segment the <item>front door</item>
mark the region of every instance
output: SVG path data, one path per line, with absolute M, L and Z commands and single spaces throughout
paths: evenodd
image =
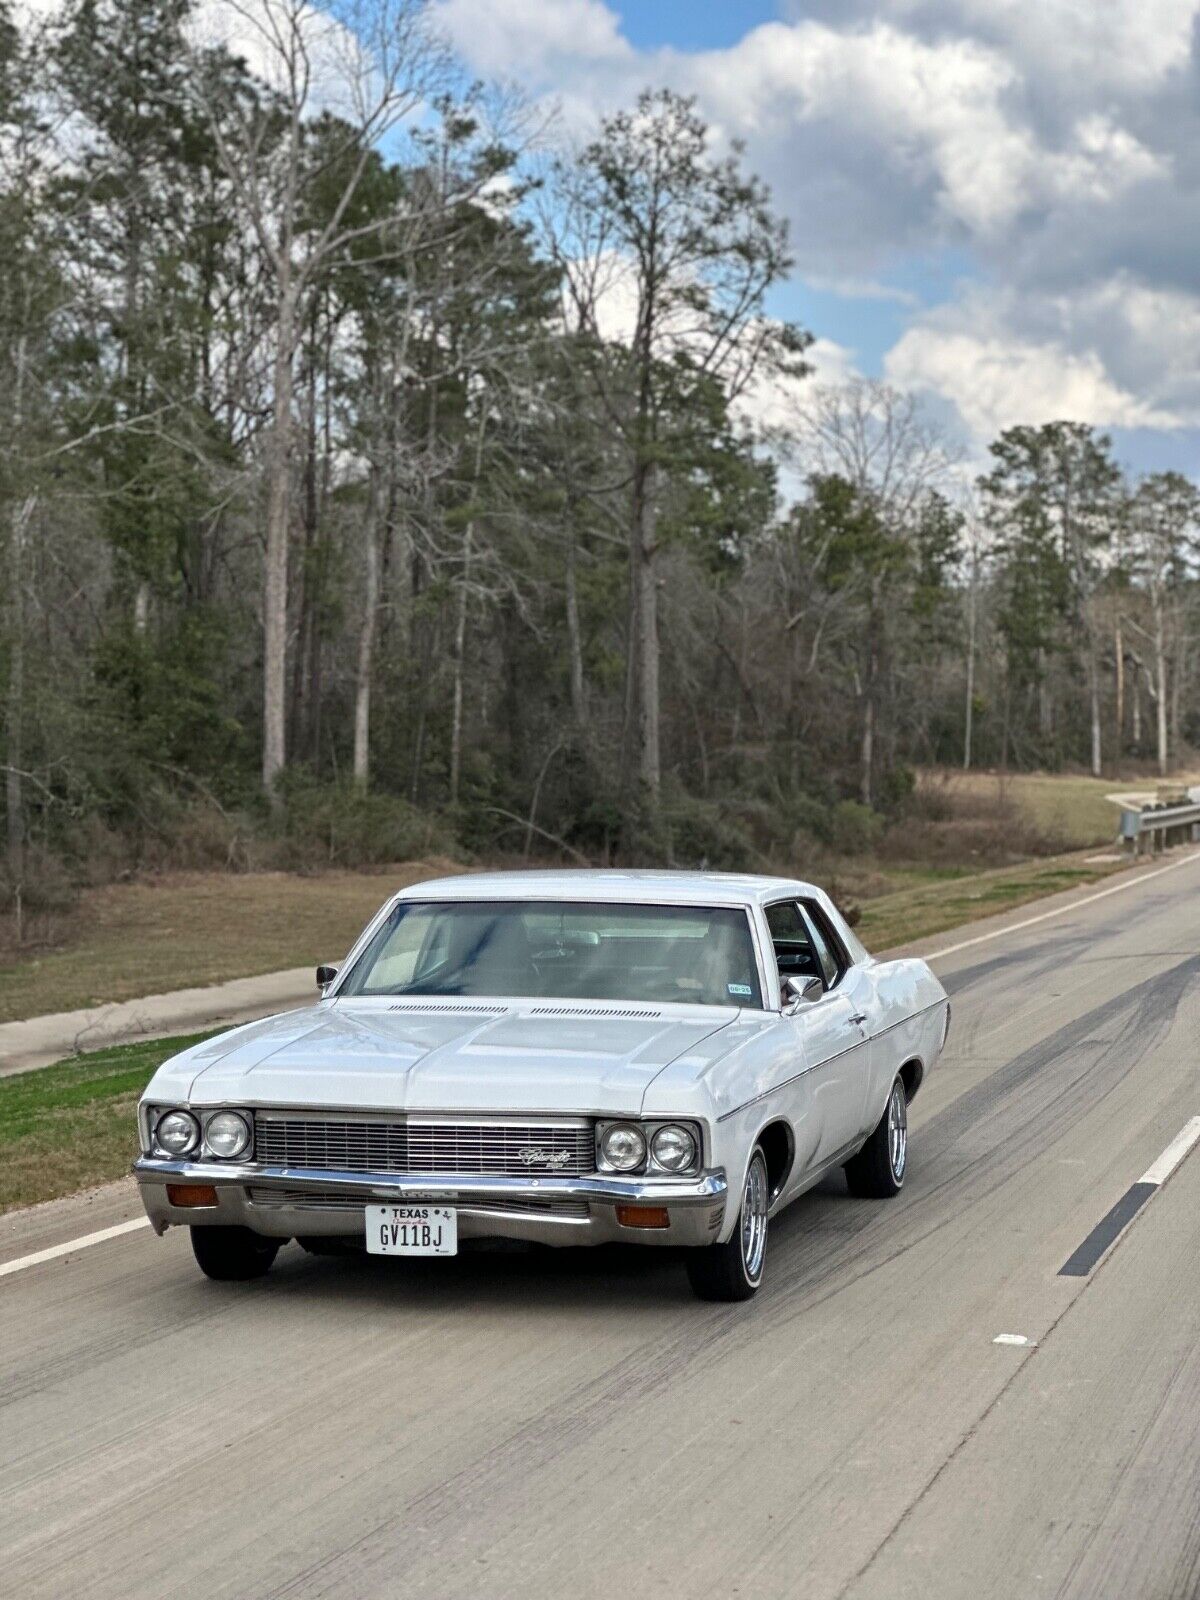
M 808 1062 L 806 1081 L 817 1133 L 813 1164 L 818 1166 L 853 1145 L 861 1133 L 869 1079 L 870 1044 L 866 1025 L 867 1011 L 855 981 L 856 968 L 846 966 L 807 910 L 791 900 L 768 906 L 766 915 L 781 979 L 791 977 L 802 983 L 813 976 L 822 979 L 824 994 L 803 1006 L 789 1019 L 797 1034 L 797 1050 Z

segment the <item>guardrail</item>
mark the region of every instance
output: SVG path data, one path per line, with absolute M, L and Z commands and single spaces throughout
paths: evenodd
M 1200 841 L 1200 788 L 1188 790 L 1187 799 L 1141 805 L 1119 797 L 1113 797 L 1121 807 L 1118 839 L 1132 854 L 1139 855 L 1147 848 L 1151 853 L 1177 844 Z

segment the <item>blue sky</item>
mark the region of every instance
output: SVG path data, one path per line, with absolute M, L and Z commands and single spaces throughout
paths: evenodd
M 724 47 L 734 44 L 755 24 L 775 19 L 780 9 L 772 3 L 722 3 L 718 0 L 643 0 L 640 4 L 613 7 L 620 14 L 623 34 L 639 49 L 672 46 L 691 50 Z
M 752 0 L 737 4 L 698 0 L 435 0 L 447 31 L 472 72 L 518 82 L 533 98 L 558 104 L 564 130 L 581 131 L 648 85 L 666 83 L 695 95 L 719 138 L 740 138 L 790 223 L 798 270 L 772 309 L 802 321 L 818 336 L 819 373 L 829 382 L 859 370 L 924 394 L 978 460 L 1001 427 L 1067 416 L 1110 430 L 1122 455 L 1134 468 L 1200 471 L 1200 289 L 1194 264 L 1200 251 L 1200 71 L 1195 43 L 1200 0 Z

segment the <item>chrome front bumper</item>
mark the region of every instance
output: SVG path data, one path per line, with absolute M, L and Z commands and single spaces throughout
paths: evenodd
M 268 1237 L 355 1237 L 365 1233 L 361 1205 L 385 1203 L 432 1202 L 457 1208 L 461 1238 L 505 1238 L 552 1245 L 579 1245 L 621 1241 L 653 1245 L 688 1246 L 709 1244 L 720 1236 L 728 1188 L 724 1171 L 708 1172 L 691 1179 L 627 1177 L 602 1174 L 574 1177 L 489 1177 L 348 1172 L 141 1157 L 132 1164 L 146 1212 L 157 1234 L 170 1226 L 241 1225 Z M 670 1226 L 651 1229 L 621 1225 L 615 1216 L 618 1203 L 667 1207 Z M 213 1184 L 217 1205 L 185 1208 L 169 1202 L 166 1184 Z

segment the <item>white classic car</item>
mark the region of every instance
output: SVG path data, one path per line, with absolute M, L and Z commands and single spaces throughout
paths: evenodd
M 184 1051 L 158 1068 L 139 1106 L 140 1156 L 133 1167 L 154 1229 L 188 1225 L 197 1263 L 213 1279 L 246 1279 L 266 1273 L 282 1243 L 294 1238 L 313 1253 L 354 1247 L 385 1256 L 453 1255 L 461 1242 L 484 1237 L 569 1245 L 616 1241 L 682 1247 L 692 1287 L 703 1299 L 748 1299 L 763 1281 L 769 1218 L 840 1165 L 855 1196 L 886 1198 L 900 1192 L 907 1164 L 907 1106 L 945 1043 L 950 1003 L 923 960 L 873 960 L 826 894 L 808 883 L 766 877 L 596 870 L 463 876 L 409 887 L 387 901 L 340 968 L 317 968 L 321 997 L 313 1006 L 233 1029 Z

